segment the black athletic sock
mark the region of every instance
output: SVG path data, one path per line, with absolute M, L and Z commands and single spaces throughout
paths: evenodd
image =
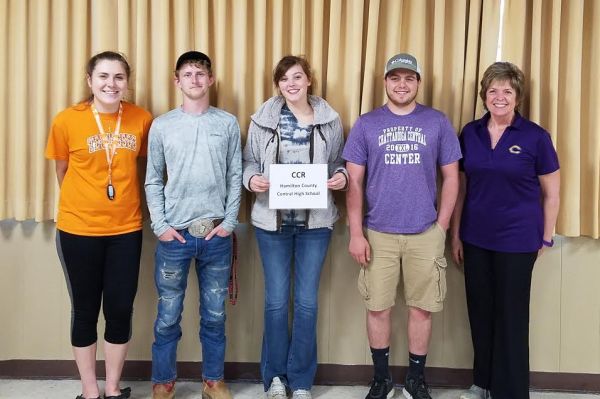
M 409 352 L 409 366 L 408 375 L 417 378 L 423 376 L 426 360 L 427 355 L 417 355 Z
M 389 371 L 389 347 L 381 349 L 377 349 L 370 347 L 374 366 L 375 373 L 374 377 L 376 381 L 383 381 L 390 378 Z

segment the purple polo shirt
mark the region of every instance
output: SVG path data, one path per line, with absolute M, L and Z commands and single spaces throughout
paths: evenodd
M 483 118 L 471 122 L 463 128 L 460 139 L 463 158 L 459 163 L 467 178 L 467 190 L 462 215 L 460 235 L 464 242 L 490 250 L 505 252 L 533 252 L 541 248 L 543 235 L 543 211 L 541 201 L 541 188 L 538 176 L 552 173 L 560 168 L 557 155 L 548 132 L 538 125 L 516 114 L 514 121 L 505 131 L 494 149 L 491 149 L 491 141 L 487 126 L 490 116 L 488 112 Z

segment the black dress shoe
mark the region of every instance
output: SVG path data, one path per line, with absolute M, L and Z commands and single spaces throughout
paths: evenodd
M 131 388 L 129 387 L 127 387 L 120 390 L 121 391 L 120 395 L 112 396 L 104 396 L 104 399 L 126 399 L 130 397 L 131 393 Z
M 74 399 L 86 399 L 82 394 L 80 395 L 79 395 Z M 95 398 L 88 398 L 91 399 L 102 399 L 99 397 Z

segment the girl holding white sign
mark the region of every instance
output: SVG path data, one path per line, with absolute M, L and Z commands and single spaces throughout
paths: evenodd
M 243 181 L 246 188 L 257 196 L 250 217 L 255 229 L 265 275 L 265 308 L 261 371 L 267 398 L 287 398 L 287 390 L 291 391 L 294 399 L 309 399 L 317 365 L 316 332 L 319 280 L 334 224 L 339 216 L 331 191 L 347 189 L 348 178 L 341 155 L 343 147 L 343 129 L 339 116 L 324 99 L 311 95 L 312 74 L 309 63 L 303 57 L 287 56 L 280 60 L 273 72 L 273 81 L 280 94 L 267 100 L 251 118 L 246 147 L 243 154 Z M 327 189 L 327 209 L 270 209 L 269 204 L 269 167 L 275 164 L 326 164 L 328 172 Z M 291 336 L 288 332 L 288 306 L 292 279 L 294 284 L 294 306 Z

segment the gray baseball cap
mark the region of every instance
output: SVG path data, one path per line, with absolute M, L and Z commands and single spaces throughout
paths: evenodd
M 386 64 L 385 71 L 385 78 L 392 71 L 398 69 L 404 69 L 416 72 L 420 80 L 421 70 L 419 66 L 415 57 L 410 54 L 406 53 L 400 53 L 390 58 Z

